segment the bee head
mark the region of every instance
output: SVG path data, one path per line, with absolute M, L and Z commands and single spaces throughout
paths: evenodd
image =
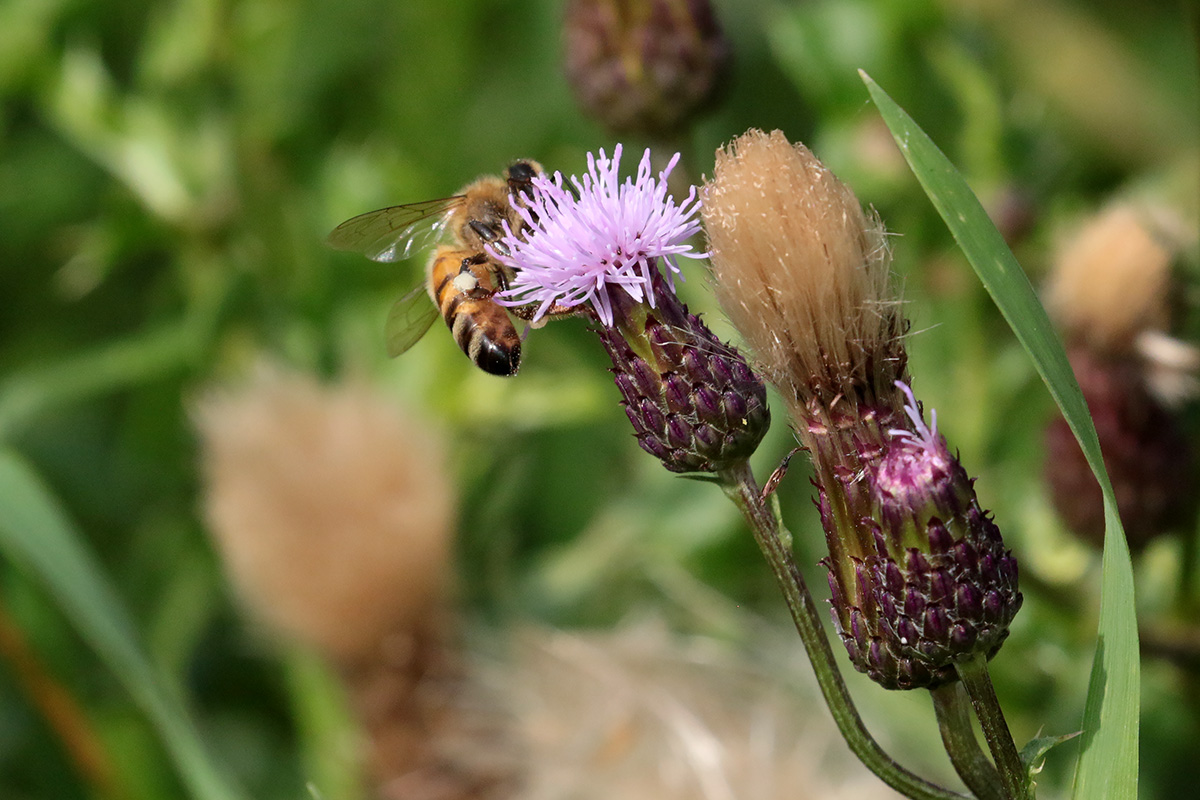
M 506 177 L 509 187 L 510 193 L 520 193 L 528 197 L 531 193 L 532 182 L 535 177 L 543 172 L 541 165 L 536 161 L 528 160 L 520 160 L 511 164 L 506 171 Z

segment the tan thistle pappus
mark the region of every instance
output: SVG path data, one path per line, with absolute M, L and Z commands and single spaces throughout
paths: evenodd
M 708 238 L 716 294 L 721 305 L 743 337 L 769 379 L 784 393 L 789 403 L 829 405 L 838 398 L 895 400 L 893 383 L 903 372 L 903 352 L 898 342 L 904 326 L 889 279 L 890 255 L 879 219 L 865 212 L 854 194 L 802 144 L 789 142 L 782 133 L 751 130 L 717 152 L 714 176 L 704 187 L 701 214 Z

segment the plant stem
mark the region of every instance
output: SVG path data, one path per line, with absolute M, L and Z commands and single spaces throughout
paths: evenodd
M 778 519 L 763 499 L 747 462 L 741 463 L 720 475 L 722 488 L 742 512 L 783 593 L 787 605 L 812 665 L 824 698 L 839 729 L 851 750 L 866 767 L 897 792 L 916 800 L 963 800 L 965 796 L 925 780 L 896 763 L 871 736 L 858 713 L 837 666 L 833 651 L 823 630 L 815 603 L 797 566 Z
M 985 656 L 977 655 L 968 660 L 955 663 L 956 670 L 970 697 L 997 768 L 1007 800 L 1028 800 L 1032 797 L 1025 769 L 1022 764 L 990 679 Z
M 970 790 L 981 800 L 1005 800 L 998 771 L 981 750 L 972 725 L 972 720 L 967 700 L 960 683 L 956 682 L 930 690 L 944 746 L 957 773 Z
M 4 607 L 0 605 L 0 660 L 6 662 L 49 728 L 58 736 L 68 760 L 79 775 L 100 798 L 118 798 L 126 795 L 120 789 L 110 755 L 77 699 L 44 665 L 17 622 L 12 619 Z

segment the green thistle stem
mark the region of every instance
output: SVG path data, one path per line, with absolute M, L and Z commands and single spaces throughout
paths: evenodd
M 1026 771 L 1021 761 L 991 682 L 984 656 L 979 655 L 969 659 L 955 663 L 956 670 L 970 697 L 998 771 L 1006 800 L 1033 800 Z
M 929 782 L 899 765 L 884 751 L 867 730 L 854 704 L 836 663 L 833 651 L 822 627 L 815 603 L 790 549 L 790 536 L 783 528 L 777 516 L 763 498 L 746 460 L 718 474 L 722 488 L 742 512 L 780 588 L 814 670 L 823 696 L 840 731 L 851 750 L 867 768 L 896 791 L 915 800 L 964 800 L 966 796 Z
M 973 728 L 970 709 L 960 683 L 956 682 L 930 690 L 944 746 L 958 775 L 972 792 L 981 800 L 1005 800 L 999 775 L 980 747 Z

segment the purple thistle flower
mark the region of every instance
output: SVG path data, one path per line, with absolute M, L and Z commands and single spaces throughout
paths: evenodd
M 618 173 L 622 148 L 618 143 L 610 160 L 602 149 L 598 157 L 588 154 L 588 172 L 581 179 L 571 176 L 574 192 L 564 184 L 562 173 L 534 178 L 532 201 L 516 208 L 527 226 L 518 237 L 505 223 L 505 235 L 490 253 L 516 273 L 508 288 L 494 297 L 497 303 L 511 307 L 538 304 L 533 320 L 539 319 L 553 306 L 571 307 L 590 303 L 600 321 L 608 327 L 614 323 L 612 287 L 619 287 L 636 303 L 656 307 L 652 278 L 660 259 L 668 266 L 668 287 L 672 273 L 680 273 L 675 257 L 703 258 L 684 242 L 699 230 L 699 200 L 694 187 L 681 205 L 668 195 L 666 179 L 681 157 L 677 153 L 655 180 L 651 174 L 650 151 L 646 149 L 635 177 L 621 182 Z

